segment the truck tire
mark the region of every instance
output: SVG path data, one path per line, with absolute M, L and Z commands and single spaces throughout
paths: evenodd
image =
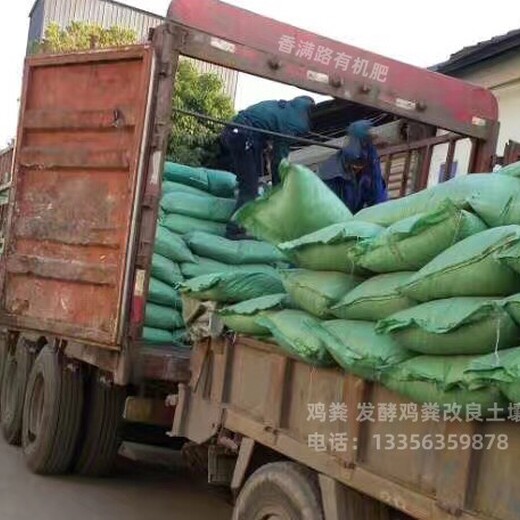
M 50 475 L 62 474 L 69 471 L 79 433 L 83 403 L 83 373 L 81 366 L 69 360 L 50 346 L 46 346 L 41 351 L 35 361 L 30 374 L 25 396 L 22 426 L 22 445 L 27 465 L 34 473 Z
M 7 332 L 0 332 L 0 392 L 1 390 L 1 386 L 3 379 L 4 370 L 5 362 L 7 355 L 8 351 L 7 344 Z
M 319 489 L 316 476 L 312 471 L 305 467 L 292 462 L 277 462 L 264 465 L 254 473 L 247 481 L 239 495 L 232 516 L 232 520 L 262 520 L 268 518 L 279 520 L 323 520 L 323 514 Z
M 7 443 L 13 445 L 19 445 L 21 441 L 22 418 L 25 392 L 31 369 L 34 361 L 35 355 L 28 342 L 23 337 L 19 337 L 16 345 L 14 351 L 7 351 L 3 372 L 0 401 L 1 421 L 2 433 Z
M 74 466 L 74 472 L 84 476 L 106 476 L 110 474 L 113 468 L 122 440 L 120 436 L 120 428 L 126 395 L 126 388 L 105 382 L 100 371 L 95 370 L 87 382 L 86 398 L 80 438 L 78 442 Z

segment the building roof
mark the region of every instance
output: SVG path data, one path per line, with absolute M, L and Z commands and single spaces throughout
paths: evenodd
M 120 7 L 133 10 L 132 11 L 138 12 L 145 15 L 162 19 L 167 20 L 166 16 L 159 15 L 156 13 L 126 4 L 117 0 L 103 0 L 104 2 Z M 36 7 L 41 0 L 35 0 L 28 17 L 31 17 Z
M 477 44 L 465 47 L 451 55 L 448 60 L 439 64 L 430 67 L 430 70 L 450 75 L 454 75 L 461 70 L 510 51 L 520 49 L 520 29 L 516 29 L 508 32 L 502 35 L 496 36 L 488 40 L 479 42 Z

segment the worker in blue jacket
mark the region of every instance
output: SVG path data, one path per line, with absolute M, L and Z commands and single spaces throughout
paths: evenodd
M 371 133 L 372 125 L 369 121 L 361 120 L 351 124 L 348 129 L 348 144 L 320 166 L 317 172 L 319 176 L 329 187 L 345 204 L 353 214 L 366 207 L 372 206 L 388 200 L 388 196 L 386 184 L 382 176 L 379 155 L 373 143 Z
M 255 129 L 273 131 L 286 135 L 297 136 L 307 133 L 310 129 L 310 121 L 311 109 L 316 104 L 310 96 L 301 96 L 289 101 L 281 100 L 264 101 L 254 105 L 238 113 L 233 122 L 253 127 L 252 131 L 230 125 L 225 128 L 221 136 L 222 151 L 230 157 L 230 164 L 231 168 L 238 178 L 238 198 L 236 206 L 236 210 L 257 197 L 259 186 L 259 180 L 264 171 L 264 155 L 269 141 L 273 142 L 270 158 L 273 186 L 280 182 L 278 170 L 281 160 L 289 155 L 290 140 L 271 136 L 253 130 Z M 227 237 L 232 238 L 240 238 L 244 234 L 235 223 L 231 223 L 228 227 Z

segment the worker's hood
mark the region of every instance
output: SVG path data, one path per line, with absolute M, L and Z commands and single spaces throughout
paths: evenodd
M 345 162 L 352 163 L 363 161 L 366 157 L 365 148 L 372 142 L 371 131 L 373 126 L 371 122 L 367 120 L 361 120 L 350 124 L 347 130 L 349 138 L 348 144 L 342 149 L 342 157 Z
M 288 102 L 289 105 L 298 110 L 302 110 L 306 109 L 309 110 L 313 107 L 315 106 L 315 101 L 309 96 L 300 96 L 295 98 Z

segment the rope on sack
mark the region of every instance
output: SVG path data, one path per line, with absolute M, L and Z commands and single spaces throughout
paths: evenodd
M 500 326 L 501 316 L 499 315 L 497 319 L 496 341 L 495 346 L 494 355 L 495 353 L 496 366 L 499 366 L 500 362 L 499 352 L 500 338 Z
M 463 214 L 463 210 L 460 210 L 456 224 L 454 234 L 452 240 L 451 245 L 455 245 L 456 239 L 462 226 L 462 221 L 464 217 Z

